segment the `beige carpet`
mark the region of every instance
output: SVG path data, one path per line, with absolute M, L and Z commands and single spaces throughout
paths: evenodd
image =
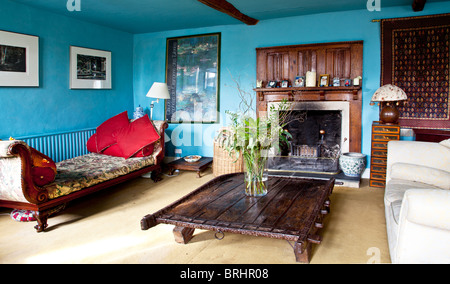
M 34 229 L 35 222 L 18 222 L 11 219 L 9 215 L 10 209 L 0 208 L 0 263 L 130 263 L 233 264 L 273 264 L 295 264 L 295 258 L 291 244 L 284 240 L 248 236 L 226 233 L 223 240 L 216 240 L 212 231 L 195 230 L 194 238 L 185 246 L 175 242 L 172 234 L 173 226 L 161 224 L 146 231 L 140 230 L 140 221 L 143 216 L 153 213 L 190 192 L 214 177 L 210 168 L 202 178 L 197 178 L 194 172 L 181 172 L 178 176 L 172 177 L 164 176 L 162 181 L 155 183 L 149 179 L 139 178 L 70 203 L 63 212 L 49 218 L 49 227 L 45 233 L 37 233 Z M 319 245 L 313 245 L 312 264 L 327 263 L 390 263 L 385 224 L 383 199 L 384 189 L 368 188 L 368 180 L 363 180 L 360 189 L 335 187 L 331 199 L 331 213 L 326 217 L 322 231 L 323 242 Z

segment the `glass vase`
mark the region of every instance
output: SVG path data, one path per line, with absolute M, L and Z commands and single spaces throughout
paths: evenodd
M 245 167 L 244 171 L 245 185 L 245 194 L 250 197 L 258 197 L 266 195 L 268 190 L 268 165 L 267 163 L 268 159 L 260 154 L 253 155 L 250 157 L 245 158 L 245 152 L 244 154 L 244 163 Z

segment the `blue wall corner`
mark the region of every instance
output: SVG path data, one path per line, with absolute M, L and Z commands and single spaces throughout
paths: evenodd
M 130 113 L 133 109 L 133 35 L 123 32 L 77 20 L 72 18 L 37 9 L 8 0 L 2 0 L 0 11 L 0 30 L 39 36 L 39 52 L 40 86 L 35 88 L 9 87 L 0 87 L 0 140 L 11 136 L 16 137 L 82 129 L 95 127 L 108 118 L 126 110 Z M 112 90 L 70 90 L 69 85 L 70 46 L 75 46 L 112 51 Z

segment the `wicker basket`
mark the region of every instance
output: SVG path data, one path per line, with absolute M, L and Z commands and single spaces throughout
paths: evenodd
M 243 172 L 244 170 L 242 154 L 235 162 L 235 154 L 230 155 L 226 150 L 220 147 L 220 143 L 219 138 L 214 139 L 214 145 L 213 168 L 213 173 L 215 177 L 220 175 L 238 172 Z

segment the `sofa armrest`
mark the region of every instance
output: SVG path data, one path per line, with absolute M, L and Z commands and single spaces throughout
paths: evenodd
M 392 261 L 395 263 L 450 263 L 450 212 L 448 209 L 450 205 L 450 191 L 446 190 L 430 189 L 411 189 L 406 191 L 403 200 L 399 218 L 399 223 L 395 256 Z
M 158 147 L 154 149 L 154 155 L 156 160 L 155 163 L 158 164 L 162 163 L 163 160 L 165 156 L 165 131 L 168 127 L 168 125 L 167 121 L 157 120 L 152 120 L 153 123 L 160 136 Z
M 386 183 L 391 179 L 392 165 L 395 163 L 406 163 L 434 168 L 450 172 L 450 149 L 439 144 L 440 143 L 426 142 L 397 140 L 397 141 L 388 141 L 387 163 L 386 174 Z
M 32 164 L 30 152 L 28 146 L 25 142 L 16 140 L 10 141 L 0 141 L 0 200 L 10 202 L 26 202 L 34 204 L 38 204 L 48 200 L 48 195 L 47 190 L 34 184 L 31 173 Z
M 13 152 L 13 149 L 16 144 L 21 144 L 26 145 L 26 143 L 20 140 L 6 140 L 4 141 L 0 140 L 0 158 L 14 157 L 13 156 L 15 155 L 11 152 Z

